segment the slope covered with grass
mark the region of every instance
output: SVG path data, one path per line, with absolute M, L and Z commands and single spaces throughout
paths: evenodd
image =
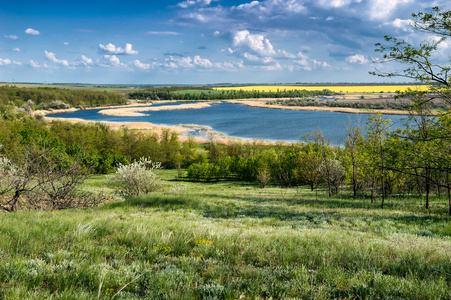
M 154 299 L 293 299 L 364 298 L 449 299 L 451 295 L 451 224 L 447 215 L 439 213 L 441 202 L 436 200 L 437 211 L 424 211 L 421 203 L 406 199 L 391 199 L 383 210 L 363 199 L 355 200 L 345 194 L 329 198 L 320 191 L 318 197 L 307 188 L 287 189 L 272 187 L 261 189 L 252 184 L 238 182 L 194 183 L 171 181 L 177 176 L 175 171 L 160 171 L 165 188 L 160 192 L 128 201 L 117 200 L 94 209 L 47 212 L 21 211 L 10 213 L 0 212 L 0 299 L 137 299 L 143 298 Z M 86 188 L 96 190 L 105 188 L 106 179 L 103 175 L 86 182 Z

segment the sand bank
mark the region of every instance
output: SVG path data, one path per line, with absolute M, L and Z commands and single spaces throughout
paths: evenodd
M 254 99 L 250 100 L 228 100 L 225 102 L 245 105 L 253 107 L 257 107 L 273 109 L 293 110 L 316 111 L 328 111 L 332 112 L 355 113 L 379 113 L 383 114 L 404 115 L 408 115 L 409 113 L 408 111 L 394 110 L 366 110 L 349 108 L 341 107 L 327 107 L 305 106 L 293 106 L 273 105 L 269 105 L 265 103 L 269 100 L 267 99 Z
M 70 118 L 48 117 L 44 116 L 47 114 L 63 113 L 76 111 L 79 109 L 71 108 L 69 109 L 65 109 L 49 111 L 34 111 L 33 114 L 38 115 L 42 115 L 44 120 L 49 122 L 58 120 L 73 123 L 101 123 L 108 126 L 114 130 L 118 130 L 124 128 L 135 130 L 149 131 L 160 135 L 165 130 L 169 130 L 178 134 L 181 141 L 187 141 L 189 138 L 189 133 L 197 130 L 201 130 L 205 133 L 200 137 L 198 136 L 194 137 L 194 143 L 207 143 L 213 140 L 220 144 L 240 143 L 249 144 L 253 144 L 253 143 L 265 145 L 271 144 L 275 144 L 274 142 L 257 140 L 252 140 L 232 137 L 216 132 L 207 126 L 200 126 L 193 124 L 176 125 L 172 126 L 168 125 L 159 125 L 148 122 L 133 122 L 121 123 L 101 121 L 102 122 L 92 121 L 76 118 Z M 143 104 L 147 106 L 150 104 Z
M 193 109 L 199 109 L 211 106 L 209 102 L 200 102 L 198 103 L 194 103 L 175 105 L 167 105 L 152 107 L 153 106 L 147 107 L 128 107 L 120 108 L 106 109 L 99 111 L 100 114 L 114 116 L 142 116 L 146 115 L 142 112 L 160 111 L 165 110 L 170 110 Z

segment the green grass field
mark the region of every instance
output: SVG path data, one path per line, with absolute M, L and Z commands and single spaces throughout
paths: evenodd
M 352 199 L 347 192 L 329 199 L 322 190 L 318 195 L 304 187 L 285 189 L 274 187 L 259 189 L 256 185 L 242 182 L 196 183 L 176 181 L 177 171 L 159 170 L 164 186 L 163 191 L 128 201 L 115 200 L 94 209 L 45 212 L 34 211 L 0 212 L 0 299 L 332 299 L 451 299 L 451 225 L 445 200 L 433 199 L 430 211 L 424 210 L 422 201 L 413 197 L 388 199 L 384 211 L 379 208 L 379 203 L 371 204 L 369 199 Z M 86 189 L 105 189 L 106 176 L 97 176 L 86 182 Z

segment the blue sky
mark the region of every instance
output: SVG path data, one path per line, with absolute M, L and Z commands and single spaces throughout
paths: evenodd
M 434 6 L 445 6 L 448 1 L 380 0 L 270 0 L 252 1 L 226 0 L 96 1 L 40 1 L 2 0 L 0 7 L 0 82 L 39 82 L 54 83 L 69 82 L 106 84 L 110 83 L 153 84 L 259 83 L 404 81 L 404 79 L 389 79 L 374 77 L 367 73 L 377 68 L 384 70 L 393 66 L 371 64 L 371 58 L 377 58 L 373 44 L 382 41 L 384 34 L 396 36 L 413 43 L 435 38 L 413 31 L 408 24 L 412 12 L 427 11 Z M 450 52 L 451 43 L 445 40 L 440 49 L 445 54 Z

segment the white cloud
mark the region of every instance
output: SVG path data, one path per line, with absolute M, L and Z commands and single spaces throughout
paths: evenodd
M 209 68 L 213 66 L 213 65 L 210 60 L 201 58 L 200 56 L 195 56 L 193 61 L 194 65 L 204 68 Z
M 164 59 L 168 62 L 165 65 L 170 68 L 178 68 L 182 67 L 185 68 L 189 68 L 193 67 L 192 63 L 192 59 L 189 57 L 179 57 L 169 56 L 171 57 Z
M 82 60 L 82 64 L 87 65 L 91 65 L 93 64 L 93 60 L 89 58 L 84 55 L 81 56 Z
M 197 5 L 201 5 L 208 6 L 213 1 L 211 0 L 187 0 L 182 2 L 181 2 L 177 4 L 177 6 L 182 8 L 186 8 Z
M 136 67 L 142 70 L 147 70 L 151 68 L 151 65 L 149 64 L 143 63 L 138 60 L 135 60 L 134 63 L 135 67 Z
M 132 44 L 128 43 L 126 43 L 124 48 L 118 47 L 111 43 L 110 43 L 105 46 L 103 44 L 99 44 L 99 48 L 101 52 L 109 54 L 126 54 L 130 55 L 135 54 L 139 54 L 137 53 L 139 52 L 132 49 Z
M 219 31 L 215 31 L 213 34 L 214 37 L 216 37 L 220 36 L 220 32 Z
M 53 62 L 57 64 L 60 64 L 64 66 L 69 67 L 70 65 L 70 63 L 66 60 L 57 59 L 55 53 L 51 52 L 45 50 L 45 54 L 46 58 Z
M 40 35 L 40 32 L 32 28 L 29 28 L 25 30 L 25 33 L 31 35 Z
M 103 55 L 103 59 L 104 58 L 111 64 L 109 65 L 116 66 L 124 66 L 124 64 L 120 62 L 119 58 L 115 55 Z
M 277 57 L 282 58 L 295 59 L 296 57 L 295 55 L 284 50 L 278 50 L 277 53 Z
M 243 30 L 241 31 L 235 32 L 233 39 L 233 46 L 241 48 L 245 51 L 249 51 L 256 55 L 263 56 L 272 56 L 276 54 L 276 53 L 270 41 L 260 34 L 252 34 L 247 30 Z
M 238 69 L 244 68 L 244 66 L 243 61 L 239 61 L 237 62 L 231 62 L 215 63 L 214 65 L 217 69 L 229 71 L 235 71 Z
M 185 16 L 185 17 L 189 19 L 192 19 L 201 23 L 209 23 L 209 21 L 213 21 L 213 19 L 212 18 L 205 15 L 206 14 L 196 13 L 190 13 Z
M 187 57 L 182 57 L 170 56 L 164 60 L 167 62 L 164 65 L 165 67 L 170 69 L 187 68 L 193 69 L 194 68 L 206 69 L 214 67 L 216 65 L 212 63 L 209 59 L 203 58 L 202 58 L 198 55 L 197 55 L 193 57 L 195 58 Z
M 339 8 L 350 5 L 351 4 L 355 2 L 360 4 L 361 0 L 318 0 L 317 3 L 319 6 L 327 8 Z
M 306 10 L 305 3 L 307 1 L 295 0 L 267 0 L 263 1 L 253 1 L 249 3 L 242 4 L 232 8 L 232 10 L 236 10 L 241 11 L 245 13 L 252 13 L 263 14 L 269 16 L 282 13 L 290 15 L 307 11 Z
M 13 64 L 18 65 L 22 65 L 22 63 L 17 61 L 13 61 Z
M 412 32 L 414 31 L 412 27 L 411 26 L 413 23 L 413 21 L 409 19 L 402 19 L 396 18 L 394 21 L 388 22 L 383 23 L 384 25 L 391 26 L 397 29 L 399 29 L 405 32 Z
M 349 63 L 353 63 L 364 64 L 368 63 L 368 61 L 363 55 L 359 54 L 355 54 L 355 55 L 346 57 L 346 61 Z
M 39 63 L 34 61 L 35 60 L 30 60 L 29 62 L 32 67 L 35 68 L 40 68 L 40 67 Z
M 376 20 L 380 19 L 384 19 L 388 17 L 395 11 L 398 6 L 411 3 L 412 2 L 414 2 L 414 0 L 371 0 L 370 2 L 369 13 L 371 19 Z
M 297 66 L 297 67 L 304 70 L 311 71 L 312 69 L 308 61 L 308 57 L 301 52 L 298 52 L 297 57 L 299 58 L 293 61 Z
M 331 66 L 326 62 L 324 61 L 318 61 L 315 59 L 313 59 L 313 64 L 315 68 L 321 67 L 322 68 L 326 68 Z
M 175 36 L 180 35 L 182 34 L 178 32 L 168 31 L 150 31 L 146 32 L 147 35 L 162 36 Z
M 276 64 L 265 66 L 261 66 L 262 69 L 266 71 L 278 71 L 283 69 L 283 67 L 278 63 L 274 63 Z
M 6 35 L 4 36 L 6 39 L 17 40 L 20 38 L 18 36 L 14 35 Z
M 70 43 L 68 42 L 63 42 L 63 45 L 68 46 L 66 45 L 70 45 Z
M 11 62 L 12 61 L 8 59 L 4 59 L 0 58 L 0 66 L 2 66 L 9 65 Z
M 16 52 L 20 52 L 21 50 L 22 49 L 15 47 L 17 48 L 12 49 L 12 51 Z
M 403 29 L 412 25 L 413 23 L 413 21 L 409 19 L 405 20 L 401 20 L 403 19 L 396 18 L 391 24 L 395 27 L 397 28 L 401 28 Z
M 250 54 L 247 52 L 246 51 L 243 55 L 243 57 L 250 61 L 256 62 L 260 61 L 260 57 L 259 57 L 256 55 Z

